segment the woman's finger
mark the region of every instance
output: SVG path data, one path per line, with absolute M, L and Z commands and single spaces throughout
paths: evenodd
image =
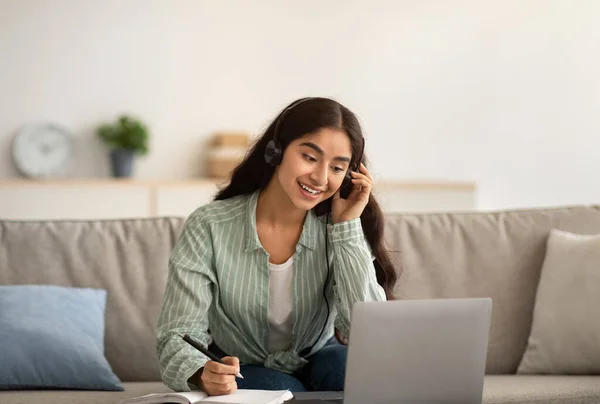
M 204 387 L 210 395 L 227 395 L 232 393 L 237 390 L 237 384 L 234 380 L 234 382 L 227 384 L 220 384 L 208 382 L 204 383 Z
M 218 384 L 228 384 L 236 380 L 234 374 L 220 373 L 214 372 L 205 366 L 204 370 L 201 377 L 204 382 L 208 382 Z
M 218 362 L 212 361 L 208 361 L 205 365 L 205 369 L 206 369 L 213 373 L 228 375 L 235 375 L 239 370 L 239 361 L 237 362 L 237 366 L 233 366 L 233 358 L 227 357 L 230 363 L 226 364 L 222 364 Z
M 233 366 L 239 368 L 239 359 L 240 358 L 227 356 L 222 358 L 223 362 L 227 364 L 228 365 Z
M 369 171 L 367 170 L 366 166 L 362 163 L 361 162 L 359 169 L 360 167 L 360 172 L 362 173 L 368 178 L 372 181 L 372 178 Z
M 365 179 L 354 178 L 352 181 L 353 184 L 359 186 L 364 190 L 365 188 L 370 189 L 371 187 L 371 182 Z
M 356 172 L 352 172 L 352 175 L 353 179 L 358 178 L 364 179 L 368 181 L 372 182 L 371 178 L 368 176 L 367 175 Z
M 205 383 L 207 382 L 215 384 L 224 385 L 231 384 L 229 383 L 235 382 L 235 376 L 231 375 L 227 375 L 214 373 L 210 372 L 206 372 L 205 371 L 206 375 L 202 374 L 202 378 Z
M 240 372 L 240 365 L 239 358 L 235 357 L 225 356 L 227 357 L 222 358 L 223 362 L 228 365 L 234 368 L 235 370 L 236 368 L 235 373 L 236 374 Z
M 235 381 L 224 385 L 217 385 L 215 386 L 215 390 L 222 394 L 230 394 L 237 390 L 237 384 Z

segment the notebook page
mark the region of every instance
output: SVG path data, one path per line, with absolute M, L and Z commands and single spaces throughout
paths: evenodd
M 204 399 L 201 403 L 211 404 L 215 403 L 240 404 L 280 404 L 293 398 L 292 393 L 288 390 L 279 390 L 275 391 L 263 390 L 247 390 L 241 389 L 229 395 L 217 396 L 211 396 Z
M 208 396 L 205 392 L 199 391 L 195 391 L 191 392 L 155 393 L 123 400 L 118 403 L 121 404 L 156 404 L 171 403 L 190 404 L 199 403 Z

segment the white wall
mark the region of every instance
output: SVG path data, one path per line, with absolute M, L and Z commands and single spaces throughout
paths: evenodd
M 53 120 L 70 128 L 79 139 L 77 160 L 68 177 L 95 177 L 108 175 L 106 156 L 92 133 L 96 125 L 125 111 L 143 117 L 153 129 L 152 154 L 137 163 L 138 178 L 175 178 L 199 175 L 203 172 L 202 149 L 205 139 L 216 129 L 242 129 L 258 133 L 284 104 L 304 95 L 324 95 L 336 97 L 360 115 L 368 141 L 367 149 L 375 176 L 384 179 L 423 179 L 476 181 L 479 187 L 478 206 L 484 209 L 600 202 L 600 73 L 600 0 L 455 0 L 451 1 L 313 0 L 305 1 L 183 0 L 0 0 L 0 178 L 17 176 L 10 157 L 10 141 L 20 126 L 30 121 Z

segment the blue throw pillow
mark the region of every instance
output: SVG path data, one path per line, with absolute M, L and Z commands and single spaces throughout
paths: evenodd
M 74 288 L 43 285 L 13 285 L 0 287 L 0 390 L 31 389 L 66 389 L 123 391 L 123 387 L 104 356 L 104 340 L 106 291 L 102 289 Z

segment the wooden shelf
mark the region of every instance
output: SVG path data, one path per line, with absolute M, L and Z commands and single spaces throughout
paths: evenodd
M 90 186 L 131 186 L 154 187 L 184 187 L 188 186 L 193 187 L 206 185 L 209 186 L 217 186 L 224 183 L 227 180 L 221 179 L 202 178 L 194 179 L 133 179 L 129 178 L 119 179 L 115 178 L 49 179 L 42 180 L 34 179 L 9 178 L 7 179 L 0 179 L 0 187 L 41 186 L 69 186 L 73 187 Z M 381 188 L 426 189 L 468 190 L 474 191 L 477 185 L 473 182 L 447 181 L 439 180 L 423 181 L 386 180 L 375 182 L 376 187 Z
M 89 179 L 61 179 L 33 180 L 16 178 L 14 179 L 0 179 L 0 219 L 34 220 L 55 219 L 91 219 L 172 216 L 187 216 L 195 209 L 211 201 L 224 180 L 206 178 L 174 180 L 93 178 Z M 375 182 L 373 192 L 385 212 L 392 213 L 410 212 L 471 210 L 475 208 L 476 187 L 474 183 L 443 181 L 387 181 Z

